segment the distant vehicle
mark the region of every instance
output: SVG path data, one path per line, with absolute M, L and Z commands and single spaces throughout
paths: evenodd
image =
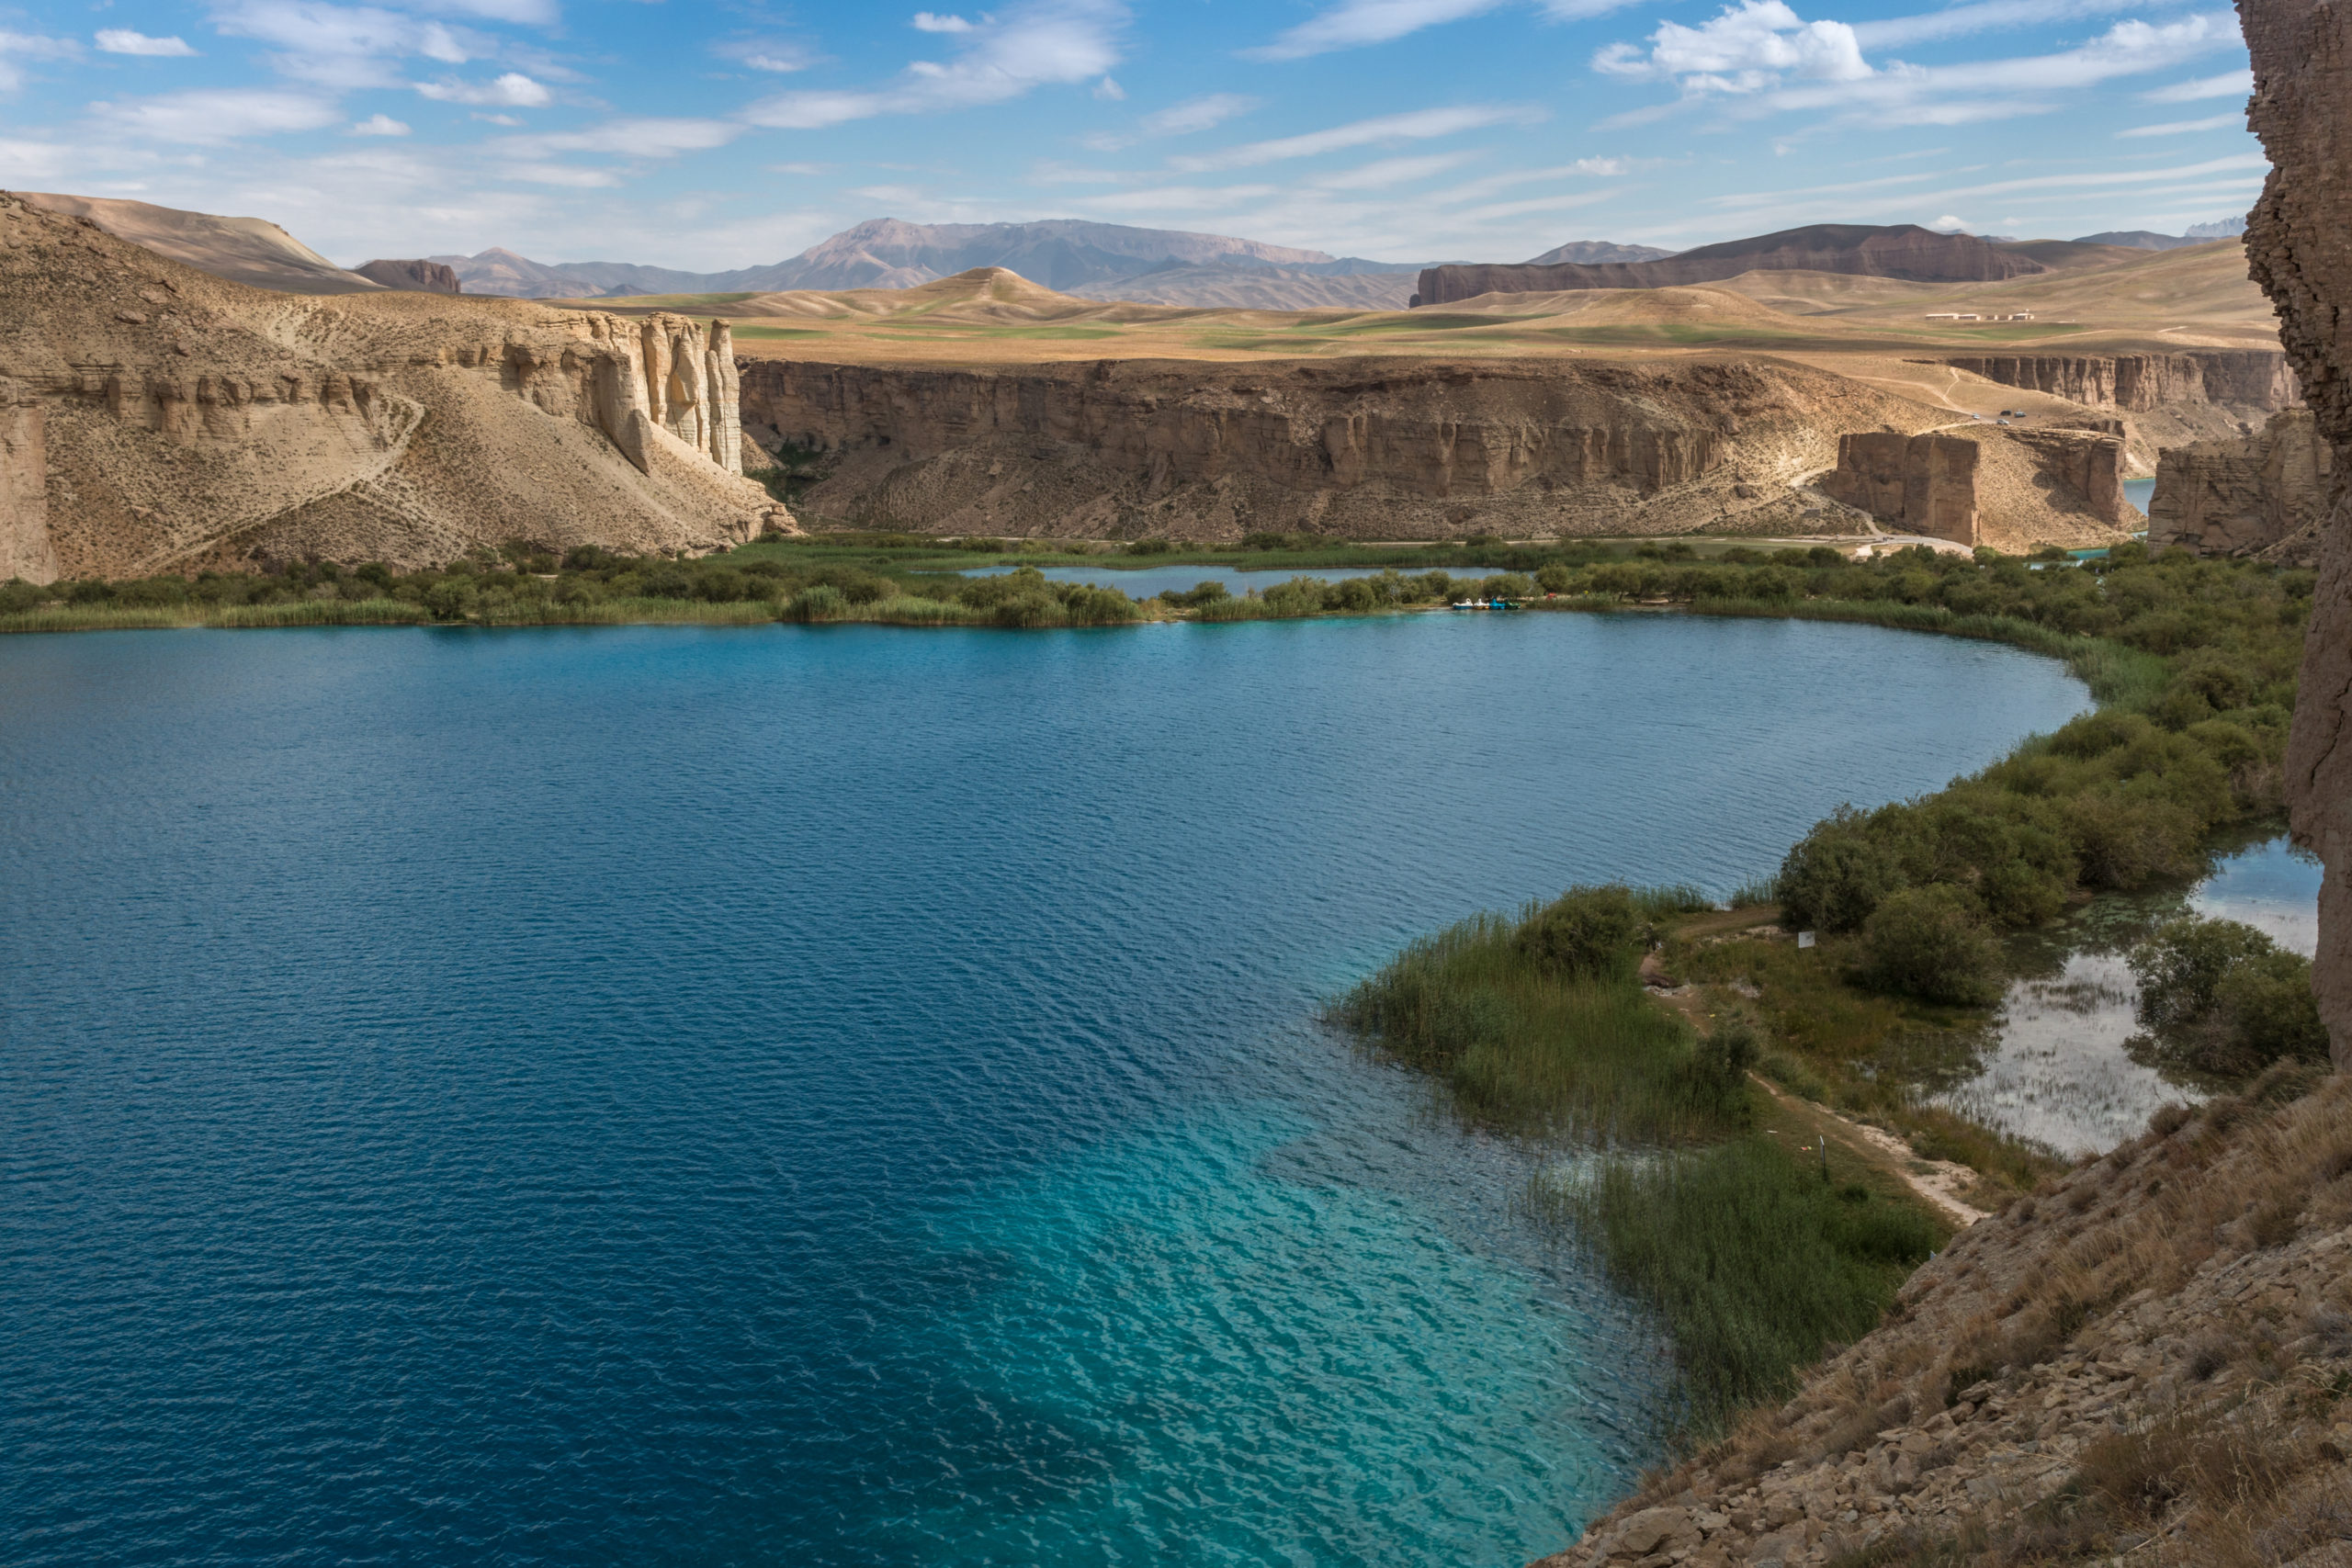
M 2008 426 L 2012 422 L 2007 418 L 2003 418 L 1996 421 L 1996 423 L 2001 426 Z

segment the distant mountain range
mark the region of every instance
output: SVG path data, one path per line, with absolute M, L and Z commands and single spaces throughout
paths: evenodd
M 924 225 L 878 218 L 838 233 L 786 262 L 723 272 L 698 273 L 620 262 L 585 261 L 542 264 L 503 249 L 424 259 L 453 268 L 467 293 L 537 299 L 910 288 L 978 267 L 1002 267 L 1066 296 L 1183 306 L 1284 310 L 1320 308 L 1400 309 L 1406 304 L 1422 264 L 1384 263 L 1220 235 L 1067 220 L 1026 223 Z M 1579 240 L 1548 252 L 1536 261 L 1636 262 L 1671 254 L 1652 247 Z

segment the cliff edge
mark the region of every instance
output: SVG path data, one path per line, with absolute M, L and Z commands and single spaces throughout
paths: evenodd
M 641 319 L 406 291 L 311 298 L 244 288 L 114 237 L 88 218 L 61 215 L 0 192 L 0 290 L 9 300 L 0 342 L 0 580 L 142 575 L 287 558 L 378 559 L 404 568 L 440 563 L 476 547 L 521 537 L 558 548 L 588 543 L 629 549 L 703 549 L 757 533 L 775 507 L 765 491 L 741 476 L 737 375 L 728 330 L 662 313 Z
M 2289 804 L 2296 837 L 2325 863 L 2314 978 L 2339 1068 L 2352 1065 L 2352 745 L 2345 744 L 2352 719 L 2352 250 L 2343 239 L 2352 218 L 2352 6 L 2342 0 L 2245 0 L 2239 9 L 2256 74 L 2248 118 L 2274 166 L 2247 222 L 2246 246 L 2253 275 L 2278 308 L 2281 339 L 2332 461 L 2319 536 L 2320 580 L 2304 655 L 2287 767 Z

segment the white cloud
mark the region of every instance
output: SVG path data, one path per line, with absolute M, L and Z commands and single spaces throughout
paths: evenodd
M 741 126 L 712 118 L 624 118 L 585 130 L 500 139 L 493 150 L 525 160 L 540 160 L 569 152 L 644 158 L 662 158 L 724 146 L 742 132 Z
M 36 59 L 65 59 L 78 55 L 79 46 L 75 40 L 0 31 L 0 91 L 13 90 L 21 85 L 24 76 L 7 57 L 15 55 Z
M 1205 130 L 1259 107 L 1258 99 L 1228 93 L 1218 93 L 1188 100 L 1146 116 L 1140 122 L 1145 132 L 1157 136 L 1185 135 Z
M 962 34 L 973 31 L 973 23 L 958 15 L 937 15 L 928 12 L 916 12 L 911 19 L 913 27 L 923 32 L 948 34 Z
M 1497 9 L 1505 0 L 1343 0 L 1338 5 L 1284 31 L 1272 43 L 1239 51 L 1247 58 L 1270 61 L 1295 60 L 1330 51 L 1389 41 L 1428 27 L 1453 22 Z
M 540 107 L 553 102 L 550 89 L 521 73 L 508 72 L 487 84 L 470 84 L 447 78 L 435 83 L 413 83 L 414 90 L 428 99 L 463 104 L 518 107 Z
M 1872 74 L 1850 25 L 1829 21 L 1804 22 L 1783 0 L 1742 0 L 1695 28 L 1667 21 L 1654 32 L 1646 56 L 1634 45 L 1616 44 L 1600 51 L 1592 61 L 1596 71 L 1631 78 L 1676 81 L 1687 96 L 1707 93 L 1752 94 L 1777 86 L 1789 78 L 1849 83 Z
M 501 164 L 498 172 L 501 177 L 528 183 L 571 188 L 606 188 L 619 186 L 620 178 L 609 170 L 545 163 Z
M 781 95 L 752 106 L 743 116 L 750 123 L 770 129 L 814 130 L 883 115 L 928 113 L 1009 101 L 1043 85 L 1076 84 L 1105 75 L 1120 58 L 1117 37 L 1128 16 L 1122 0 L 1034 0 L 957 28 L 927 28 L 956 34 L 959 55 L 950 62 L 913 61 L 893 85 L 864 90 L 816 91 Z
M 1113 77 L 1106 75 L 1096 85 L 1092 95 L 1097 100 L 1115 102 L 1125 100 L 1128 94 Z
M 1324 190 L 1377 189 L 1421 180 L 1460 166 L 1476 154 L 1461 152 L 1382 160 L 1316 179 L 1312 184 Z
M 1960 217 L 1947 214 L 1929 220 L 1924 227 L 1946 232 L 1963 232 L 1968 227 L 1967 221 Z
M 2044 55 L 1924 67 L 1893 60 L 1874 68 L 1862 55 L 1857 29 L 1838 22 L 1803 22 L 1783 0 L 1742 0 L 1700 28 L 1663 23 L 1653 35 L 1647 53 L 1630 44 L 1612 45 L 1595 57 L 1597 70 L 1633 78 L 1673 81 L 1685 99 L 1713 97 L 1736 114 L 1829 111 L 1842 118 L 1868 123 L 1954 125 L 2056 110 L 2084 90 L 2112 78 L 2165 69 L 2239 42 L 2234 18 L 2223 12 L 2200 13 L 2162 25 L 2126 19 L 2078 48 Z
M 795 41 L 777 39 L 738 39 L 712 45 L 715 53 L 755 70 L 777 73 L 789 73 L 807 69 L 819 62 L 818 55 Z
M 403 137 L 411 134 L 412 127 L 379 112 L 362 121 L 356 122 L 349 128 L 347 134 L 365 137 Z
M 101 122 L 134 136 L 167 142 L 218 143 L 251 137 L 322 129 L 341 118 L 334 101 L 305 94 L 240 89 L 202 89 L 141 98 L 92 103 L 89 109 Z
M 1577 173 L 1600 176 L 1621 176 L 1631 173 L 1634 165 L 1631 160 L 1612 157 L 1588 157 L 1576 161 L 1572 167 Z
M 1482 16 L 1513 4 L 1515 0 L 1340 0 L 1339 4 L 1280 34 L 1272 43 L 1238 51 L 1245 58 L 1265 61 L 1290 61 L 1333 51 L 1388 42 L 1425 28 Z M 1536 0 L 1536 8 L 1554 20 L 1592 17 L 1620 8 L 1633 0 Z
M 2143 94 L 2143 99 L 2152 102 L 2186 102 L 2218 97 L 2242 97 L 2251 95 L 2253 85 L 2251 70 L 2247 69 L 2230 72 L 2173 85 Z
M 2140 138 L 2190 133 L 2233 127 L 2243 129 L 2245 123 L 2243 113 L 2233 112 L 2196 119 L 2148 125 L 2130 129 L 2114 133 L 2120 139 Z
M 153 37 L 130 29 L 111 28 L 98 30 L 94 37 L 96 47 L 102 52 L 147 57 L 191 57 L 198 52 L 178 36 Z
M 417 57 L 457 65 L 491 50 L 489 40 L 443 24 L 369 6 L 342 6 L 308 0 L 237 0 L 215 11 L 215 25 L 224 35 L 252 39 L 276 47 L 268 62 L 281 74 L 328 87 L 355 88 L 399 85 L 398 61 Z
M 51 143 L 0 139 L 0 186 L 22 186 L 31 182 L 49 179 L 66 171 L 70 164 L 69 149 Z
M 1503 123 L 1532 124 L 1544 118 L 1542 111 L 1524 106 L 1499 105 L 1462 107 L 1412 111 L 1353 122 L 1318 131 L 1241 145 L 1211 154 L 1170 159 L 1171 166 L 1193 172 L 1249 166 L 1395 141 L 1434 139 Z
M 1922 14 L 1855 22 L 1852 27 L 1863 49 L 1875 51 L 1970 35 L 1985 31 L 2044 28 L 2061 20 L 2181 5 L 2188 0 L 1977 0 Z

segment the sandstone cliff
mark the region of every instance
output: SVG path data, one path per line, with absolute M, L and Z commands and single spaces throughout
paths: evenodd
M 1888 433 L 1860 433 L 1840 437 L 1837 468 L 1821 478 L 1820 488 L 1831 497 L 1871 514 L 1896 529 L 1972 545 L 1978 543 L 1976 469 L 1980 450 L 1974 440 L 1932 434 L 1907 436 Z
M 1843 377 L 1778 361 L 1191 362 L 1125 361 L 978 369 L 759 360 L 743 367 L 745 424 L 771 444 L 786 441 L 823 453 L 830 469 L 802 505 L 825 521 L 943 533 L 1231 539 L 1251 531 L 1299 531 L 1375 538 L 1621 534 L 1853 532 L 1868 525 L 1806 482 L 1836 464 L 1838 435 L 1859 430 L 1914 431 L 1933 420 L 1921 407 Z M 2046 495 L 2021 481 L 2002 517 L 2028 535 L 2054 514 Z
M 1943 234 L 1913 225 L 1885 226 L 1817 225 L 1699 248 L 1653 261 L 1586 265 L 1452 265 L 1424 269 L 1419 276 L 1417 302 L 1424 306 L 1466 299 L 1483 294 L 1655 288 L 1715 282 L 1757 270 L 1810 271 L 1931 282 L 1994 281 L 2048 271 L 2040 262 L 1970 235 Z
M 2265 0 L 2240 7 L 2256 80 L 2248 117 L 2274 167 L 2248 220 L 2246 243 L 2253 274 L 2278 307 L 2283 344 L 2301 382 L 2319 435 L 2332 449 L 2316 604 L 2307 641 L 2288 761 L 2289 801 L 2297 838 L 2318 852 L 2325 863 L 2315 980 L 2339 1066 L 2352 1066 L 2352 747 L 2344 744 L 2352 718 L 2352 252 L 2343 241 L 2352 210 L 2352 7 L 2338 0 Z
M 2210 403 L 2267 412 L 2290 407 L 2301 400 L 2294 375 L 2282 350 L 2208 350 L 2174 354 L 1960 355 L 1943 362 L 2000 384 L 2042 392 L 2083 404 L 2141 412 L 2187 403 Z
M 2127 1568 L 2341 1567 L 2352 1495 L 2344 1481 L 2352 1422 L 2352 1081 L 2335 1075 L 2306 1099 L 2310 1069 L 2291 1069 L 2194 1116 L 2165 1115 L 2152 1133 L 1966 1231 L 1906 1282 L 1886 1324 L 1826 1363 L 1790 1404 L 1750 1419 L 1735 1436 L 1662 1474 L 1540 1568 L 1787 1568 L 1835 1562 L 1951 1568 L 2121 1562 Z
M 2319 524 L 2332 479 L 2333 453 L 2318 437 L 2314 420 L 2307 410 L 2277 412 L 2256 434 L 2199 443 L 2162 452 L 2150 512 L 2149 545 L 2155 549 L 2177 544 L 2202 555 L 2266 555 L 2313 565 Z
M 422 259 L 372 260 L 355 270 L 357 275 L 391 289 L 456 295 L 463 291 L 458 274 L 447 265 Z
M 639 321 L 509 302 L 389 292 L 330 299 L 264 292 L 220 280 L 109 236 L 95 225 L 0 195 L 0 288 L 11 304 L 0 326 L 0 574 L 130 576 L 297 555 L 420 566 L 508 538 L 641 548 L 704 548 L 758 529 L 772 502 L 741 474 L 735 371 L 728 333 L 666 314 Z

